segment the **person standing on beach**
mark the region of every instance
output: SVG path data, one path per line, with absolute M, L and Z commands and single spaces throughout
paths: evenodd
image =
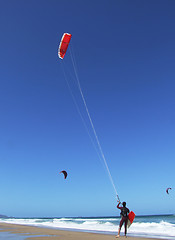
M 125 224 L 125 237 L 127 233 L 128 214 L 130 212 L 128 208 L 126 206 L 126 202 L 123 202 L 122 205 L 124 206 L 119 206 L 121 202 L 119 200 L 118 206 L 117 204 L 117 208 L 121 210 L 120 216 L 121 214 L 121 219 L 118 231 L 118 235 L 116 237 L 118 238 L 120 235 L 121 228 L 123 224 L 124 222 Z

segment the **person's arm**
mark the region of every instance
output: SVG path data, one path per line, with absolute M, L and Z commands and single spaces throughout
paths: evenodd
M 120 201 L 117 206 L 117 208 L 121 210 L 123 208 L 118 205 L 120 205 Z

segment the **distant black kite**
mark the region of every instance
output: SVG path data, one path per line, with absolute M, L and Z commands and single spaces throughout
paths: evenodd
M 63 170 L 64 171 L 59 172 L 62 173 L 64 174 L 64 179 L 66 179 L 68 174 L 67 173 L 67 172 Z

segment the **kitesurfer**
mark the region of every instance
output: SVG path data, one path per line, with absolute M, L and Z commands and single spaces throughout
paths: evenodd
M 125 224 L 125 237 L 127 233 L 128 214 L 130 212 L 128 208 L 126 206 L 126 202 L 123 202 L 122 205 L 124 206 L 119 206 L 121 202 L 119 200 L 118 206 L 117 204 L 117 208 L 121 210 L 120 216 L 121 214 L 121 220 L 119 225 L 118 234 L 116 237 L 118 238 L 120 235 L 121 228 L 123 224 L 124 222 Z

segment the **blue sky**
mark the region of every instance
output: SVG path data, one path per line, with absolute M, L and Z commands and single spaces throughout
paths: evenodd
M 79 115 L 66 83 L 57 52 L 58 46 L 63 33 L 68 32 L 72 34 L 71 45 L 76 61 L 78 74 L 86 101 L 115 185 L 121 200 L 128 202 L 128 207 L 138 214 L 149 214 L 174 213 L 175 183 L 174 179 L 175 159 L 175 97 L 174 93 L 175 83 L 174 65 L 175 61 L 175 14 L 175 1 L 145 1 L 127 0 L 111 1 L 78 1 L 41 0 L 21 1 L 1 1 L 0 12 L 0 27 L 1 31 L 0 46 L 0 184 L 1 193 L 0 213 L 12 216 L 88 216 L 119 215 L 116 205 L 115 194 L 104 165 L 99 159 Z M 91 129 L 79 93 L 74 83 L 72 63 L 69 50 L 63 62 L 67 78 L 77 102 L 91 134 Z M 68 171 L 68 177 L 66 181 L 59 173 L 63 169 Z M 166 187 L 173 187 L 170 196 L 165 193 Z

